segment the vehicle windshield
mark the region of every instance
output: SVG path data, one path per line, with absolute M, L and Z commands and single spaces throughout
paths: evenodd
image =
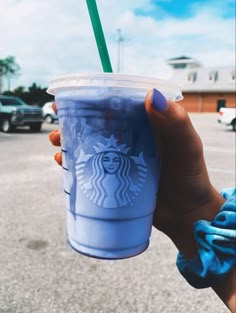
M 22 100 L 15 98 L 0 98 L 0 103 L 4 106 L 12 105 L 13 106 L 17 106 L 24 105 L 24 102 Z

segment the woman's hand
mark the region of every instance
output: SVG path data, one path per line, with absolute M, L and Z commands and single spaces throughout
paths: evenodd
M 157 151 L 160 155 L 161 159 L 161 173 L 159 189 L 157 195 L 157 200 L 153 223 L 154 226 L 165 233 L 169 236 L 182 254 L 187 258 L 191 258 L 195 256 L 197 252 L 196 242 L 193 236 L 193 223 L 198 220 L 213 220 L 225 200 L 223 198 L 210 183 L 204 159 L 202 143 L 191 122 L 184 108 L 178 103 L 167 102 L 162 95 L 156 90 L 148 92 L 145 102 L 145 108 L 150 120 L 153 130 Z M 216 293 L 230 310 L 232 313 L 236 313 L 236 290 L 235 286 L 236 276 L 236 267 L 234 266 L 225 279 L 213 288 Z
M 197 220 L 201 219 L 210 220 L 214 218 L 218 211 L 224 200 L 210 183 L 204 159 L 202 143 L 191 122 L 185 110 L 179 103 L 167 102 L 161 93 L 154 89 L 148 92 L 145 102 L 145 108 L 151 123 L 155 140 L 157 152 L 161 155 L 161 174 L 153 225 L 157 228 L 165 233 L 170 237 L 181 252 L 188 258 L 196 254 L 196 245 L 192 233 L 192 224 Z

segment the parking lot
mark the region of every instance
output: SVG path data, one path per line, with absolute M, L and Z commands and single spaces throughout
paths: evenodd
M 65 217 L 61 179 L 61 170 L 53 160 L 53 155 L 58 149 L 49 144 L 48 133 L 59 125 L 44 124 L 41 133 L 32 133 L 25 129 L 17 130 L 13 133 L 8 134 L 0 133 L 0 280 L 0 313 L 138 313 L 180 313 L 184 312 L 193 313 L 224 313 L 228 311 L 212 290 L 196 290 L 190 287 L 179 274 L 175 265 L 176 249 L 168 238 L 157 230 L 153 229 L 150 246 L 146 252 L 134 258 L 117 261 L 106 261 L 89 258 L 73 252 L 66 243 Z M 190 114 L 190 118 L 202 138 L 205 156 L 210 177 L 214 186 L 218 189 L 235 185 L 235 133 L 224 126 L 217 123 L 217 113 L 205 114 Z

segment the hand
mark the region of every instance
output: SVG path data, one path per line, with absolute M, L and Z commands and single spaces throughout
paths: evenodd
M 201 219 L 210 220 L 214 218 L 218 211 L 224 200 L 210 183 L 204 159 L 202 143 L 199 136 L 196 132 L 184 108 L 179 103 L 167 102 L 161 93 L 156 90 L 148 92 L 145 102 L 145 108 L 151 123 L 155 140 L 156 148 L 161 158 L 161 175 L 156 207 L 153 224 L 157 228 L 167 234 L 173 241 L 179 250 L 187 257 L 191 257 L 195 255 L 196 251 L 196 245 L 192 233 L 192 224 L 197 220 Z

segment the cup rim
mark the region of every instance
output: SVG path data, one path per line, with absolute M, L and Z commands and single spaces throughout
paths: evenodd
M 111 87 L 130 88 L 140 90 L 142 90 L 146 92 L 151 89 L 156 88 L 164 94 L 168 94 L 171 99 L 175 101 L 183 100 L 182 92 L 180 86 L 173 84 L 170 80 L 158 79 L 158 78 L 139 75 L 124 74 L 112 73 L 78 73 L 76 74 L 71 74 L 60 76 L 50 81 L 47 91 L 50 95 L 55 95 L 62 90 L 67 90 L 74 89 L 78 87 Z

